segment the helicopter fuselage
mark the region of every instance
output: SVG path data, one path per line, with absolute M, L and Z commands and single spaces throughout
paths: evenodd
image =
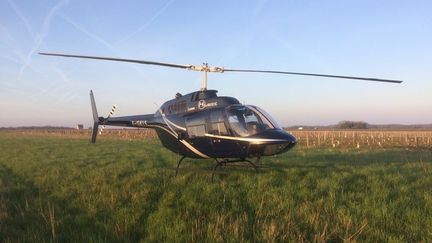
M 154 128 L 163 145 L 168 149 L 183 156 L 194 158 L 238 158 L 243 159 L 253 157 L 259 157 L 277 154 L 290 150 L 296 143 L 296 139 L 277 125 L 271 117 L 261 109 L 255 106 L 244 106 L 236 99 L 232 97 L 218 97 L 215 90 L 203 90 L 184 95 L 177 94 L 175 98 L 164 103 L 154 114 L 122 117 L 99 118 L 99 124 L 106 125 L 145 128 Z

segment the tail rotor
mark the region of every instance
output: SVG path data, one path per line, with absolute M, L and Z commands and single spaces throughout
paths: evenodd
M 112 107 L 112 108 L 109 114 L 106 119 L 108 119 L 113 115 L 117 108 L 118 107 L 114 104 Z M 99 131 L 99 134 L 100 136 L 105 128 L 105 125 L 102 125 Z

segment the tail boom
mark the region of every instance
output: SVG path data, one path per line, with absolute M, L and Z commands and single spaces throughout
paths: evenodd
M 107 118 L 97 116 L 98 114 L 94 96 L 92 91 L 90 91 L 90 97 L 93 116 L 94 123 L 93 128 L 91 141 L 94 143 L 96 142 L 97 135 L 99 131 L 99 125 L 102 125 L 102 128 L 107 125 L 109 126 L 132 127 L 151 127 L 147 126 L 147 122 L 151 123 L 154 119 L 154 114 L 140 115 L 131 116 L 117 117 L 111 117 L 116 108 L 115 104 Z

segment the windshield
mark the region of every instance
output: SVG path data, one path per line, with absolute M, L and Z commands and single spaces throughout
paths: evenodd
M 248 107 L 253 110 L 254 110 L 260 115 L 262 119 L 267 121 L 273 129 L 274 128 L 281 128 L 278 124 L 266 111 L 261 108 L 256 106 L 249 105 L 246 107 Z
M 226 108 L 228 122 L 230 126 L 232 131 L 237 135 L 242 137 L 249 136 L 256 134 L 265 130 L 275 128 L 275 127 L 268 118 L 265 117 L 256 107 L 250 106 L 237 105 L 233 105 Z

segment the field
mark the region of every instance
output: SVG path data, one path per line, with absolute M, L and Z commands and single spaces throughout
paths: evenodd
M 186 160 L 182 165 L 182 169 L 176 178 L 174 169 L 178 156 L 166 150 L 152 134 L 146 134 L 111 131 L 100 137 L 96 145 L 89 144 L 88 132 L 1 132 L 0 133 L 0 242 L 34 241 L 111 242 L 150 241 L 181 242 L 201 241 L 220 242 L 282 241 L 305 242 L 341 241 L 394 242 L 432 242 L 432 153 L 430 132 L 373 132 L 371 136 L 360 132 L 293 132 L 299 139 L 299 144 L 294 150 L 284 154 L 262 159 L 263 168 L 257 173 L 247 168 L 225 168 L 215 176 L 216 180 L 212 183 L 209 168 L 215 164 L 209 160 Z

